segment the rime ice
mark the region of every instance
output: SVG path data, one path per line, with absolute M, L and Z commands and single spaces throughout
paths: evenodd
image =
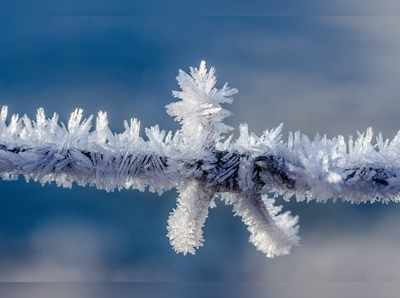
M 386 140 L 379 134 L 374 142 L 372 128 L 347 141 L 341 136 L 330 139 L 325 136 L 311 139 L 299 132 L 290 133 L 287 141 L 282 141 L 282 125 L 266 131 L 260 136 L 250 132 L 246 123 L 239 127 L 239 136 L 235 141 L 229 133 L 232 129 L 222 121 L 231 113 L 222 106 L 233 101 L 232 96 L 238 92 L 226 84 L 218 90 L 214 68 L 207 69 L 205 61 L 197 68 L 190 68 L 189 74 L 181 70 L 177 78 L 181 90 L 172 93 L 179 100 L 166 106 L 167 112 L 181 124 L 181 129 L 174 133 L 165 131 L 156 126 L 145 129 L 145 137 L 140 137 L 140 123 L 136 118 L 124 122 L 125 131 L 115 134 L 109 129 L 107 113 L 100 111 L 92 128 L 93 117 L 84 118 L 82 109 L 76 109 L 71 115 L 67 125 L 60 123 L 57 113 L 47 119 L 43 109 L 38 109 L 36 119 L 14 115 L 7 121 L 7 107 L 2 106 L 0 114 L 0 174 L 3 179 L 13 179 L 19 176 L 44 184 L 52 182 L 64 187 L 71 187 L 73 183 L 83 186 L 92 186 L 109 191 L 124 189 L 148 190 L 159 193 L 174 188 L 178 190 L 177 206 L 170 214 L 167 227 L 167 235 L 175 251 L 184 254 L 194 254 L 204 243 L 203 229 L 210 209 L 217 198 L 233 207 L 234 214 L 240 217 L 250 233 L 250 242 L 268 257 L 288 254 L 299 241 L 297 217 L 283 211 L 275 203 L 280 194 L 285 199 L 326 201 L 340 199 L 354 203 L 399 201 L 400 187 L 400 132 L 392 141 Z

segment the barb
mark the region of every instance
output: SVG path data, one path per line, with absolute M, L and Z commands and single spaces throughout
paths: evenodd
M 235 214 L 240 216 L 250 232 L 250 241 L 268 257 L 287 254 L 299 242 L 297 218 L 286 212 L 281 214 L 281 207 L 275 205 L 278 198 L 324 202 L 331 199 L 360 203 L 380 201 L 385 203 L 399 201 L 400 187 L 400 132 L 392 141 L 386 140 L 380 135 L 373 141 L 372 128 L 358 135 L 356 139 L 339 136 L 331 139 L 317 136 L 312 140 L 299 132 L 289 134 L 288 140 L 284 142 L 281 135 L 282 125 L 272 130 L 267 130 L 260 136 L 249 132 L 247 125 L 240 125 L 239 136 L 235 141 L 229 134 L 231 128 L 222 122 L 230 113 L 221 106 L 225 103 L 232 103 L 232 96 L 238 92 L 226 84 L 220 89 L 216 88 L 215 70 L 202 62 L 199 68 L 190 68 L 190 75 L 181 70 L 177 78 L 181 91 L 172 92 L 179 101 L 167 105 L 167 112 L 182 124 L 181 129 L 174 133 L 161 130 L 156 126 L 145 129 L 146 139 L 140 136 L 140 123 L 136 118 L 124 123 L 126 129 L 120 133 L 114 133 L 109 129 L 107 114 L 99 111 L 96 121 L 96 127 L 92 128 L 92 116 L 84 120 L 82 110 L 78 109 L 72 113 L 67 125 L 60 123 L 57 114 L 47 119 L 43 109 L 39 109 L 35 120 L 14 115 L 7 122 L 7 107 L 2 108 L 0 114 L 0 174 L 3 179 L 14 179 L 20 176 L 45 184 L 54 181 L 58 186 L 71 187 L 74 182 L 81 186 L 92 186 L 109 191 L 124 189 L 148 190 L 159 193 L 172 188 L 178 188 L 178 202 L 168 221 L 167 235 L 176 252 L 194 254 L 204 241 L 202 228 L 215 199 L 220 198 L 227 204 L 232 205 Z

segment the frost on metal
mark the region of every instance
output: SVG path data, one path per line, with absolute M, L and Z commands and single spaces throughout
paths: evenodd
M 260 136 L 250 132 L 246 124 L 240 125 L 238 138 L 234 139 L 229 132 L 233 129 L 222 122 L 231 113 L 222 107 L 224 103 L 232 103 L 232 96 L 238 92 L 226 84 L 220 89 L 216 88 L 215 68 L 207 69 L 205 62 L 201 62 L 199 68 L 190 68 L 190 74 L 180 70 L 177 79 L 181 90 L 172 93 L 179 100 L 166 106 L 167 112 L 181 124 L 181 129 L 175 132 L 167 132 L 156 126 L 145 129 L 145 137 L 140 136 L 140 123 L 136 118 L 124 122 L 125 130 L 120 133 L 113 133 L 109 128 L 106 112 L 99 112 L 93 128 L 93 117 L 84 118 L 82 110 L 78 109 L 73 112 L 67 124 L 60 123 L 57 114 L 47 119 L 43 109 L 39 109 L 35 120 L 14 115 L 7 121 L 7 107 L 2 106 L 0 116 L 0 176 L 6 180 L 23 176 L 27 181 L 32 180 L 45 184 L 54 181 L 58 186 L 71 187 L 73 183 L 83 186 L 92 186 L 109 191 L 124 189 L 148 190 L 159 193 L 176 187 L 178 194 L 177 205 L 168 218 L 167 235 L 175 251 L 184 254 L 194 254 L 204 243 L 203 229 L 210 208 L 214 207 L 216 198 L 232 206 L 234 214 L 240 217 L 250 233 L 250 242 L 268 257 L 287 254 L 299 242 L 297 218 L 288 212 L 282 212 L 276 201 L 280 198 L 287 200 L 326 202 L 331 199 L 335 201 L 339 199 L 353 203 L 399 201 L 400 187 L 400 133 L 391 140 L 384 140 L 382 136 L 373 137 L 372 128 L 354 138 L 317 136 L 311 139 L 299 132 L 289 134 L 287 141 L 283 140 L 281 133 L 282 125 L 266 131 Z

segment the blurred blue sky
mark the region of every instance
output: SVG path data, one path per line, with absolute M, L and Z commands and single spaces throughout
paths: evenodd
M 135 115 L 147 126 L 159 123 L 163 128 L 176 129 L 177 125 L 166 115 L 164 106 L 172 100 L 171 91 L 177 88 L 175 78 L 179 68 L 186 69 L 204 59 L 216 67 L 220 84 L 227 82 L 240 90 L 231 108 L 235 115 L 228 120 L 235 126 L 245 121 L 257 132 L 285 122 L 285 132 L 299 129 L 311 135 L 318 133 L 353 135 L 371 125 L 391 138 L 399 127 L 400 26 L 397 17 L 257 17 L 187 18 L 85 17 L 24 18 L 12 22 L 0 21 L 0 104 L 8 105 L 11 111 L 33 116 L 37 107 L 44 107 L 48 113 L 58 112 L 64 121 L 75 107 L 82 107 L 88 115 L 101 110 L 108 111 L 114 130 L 122 130 L 122 120 Z M 159 198 L 153 194 L 128 191 L 107 193 L 90 188 L 75 187 L 71 190 L 16 181 L 0 183 L 1 204 L 0 213 L 0 281 L 29 280 L 105 280 L 207 282 L 221 281 L 233 284 L 228 287 L 217 287 L 224 294 L 239 295 L 242 289 L 237 281 L 257 282 L 262 289 L 254 292 L 286 297 L 291 295 L 284 282 L 310 282 L 316 278 L 321 284 L 340 281 L 367 283 L 371 280 L 398 280 L 400 259 L 397 252 L 400 243 L 398 206 L 331 204 L 284 204 L 300 217 L 302 244 L 291 256 L 268 260 L 247 242 L 247 232 L 238 218 L 233 218 L 230 208 L 221 205 L 211 211 L 205 231 L 206 239 L 205 245 L 196 256 L 176 256 L 170 248 L 165 233 L 168 214 L 175 204 L 175 194 L 170 192 Z M 307 297 L 320 297 L 321 291 L 308 292 L 307 288 L 296 287 L 298 294 Z M 365 293 L 374 293 L 367 287 Z M 373 10 L 373 2 L 368 7 Z

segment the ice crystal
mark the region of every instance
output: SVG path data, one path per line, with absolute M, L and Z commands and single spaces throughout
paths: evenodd
M 230 88 L 225 84 L 220 90 L 215 87 L 217 82 L 215 74 L 215 70 L 212 66 L 209 70 L 206 67 L 206 61 L 201 61 L 199 68 L 190 68 L 190 75 L 180 69 L 177 79 L 178 83 L 182 91 L 173 91 L 173 95 L 181 100 L 170 104 L 166 106 L 168 114 L 175 118 L 182 126 L 181 130 L 187 144 L 196 143 L 200 140 L 205 147 L 208 145 L 214 145 L 226 133 L 233 129 L 222 121 L 231 114 L 230 112 L 222 107 L 221 104 L 233 102 L 231 96 L 237 93 L 238 89 Z

